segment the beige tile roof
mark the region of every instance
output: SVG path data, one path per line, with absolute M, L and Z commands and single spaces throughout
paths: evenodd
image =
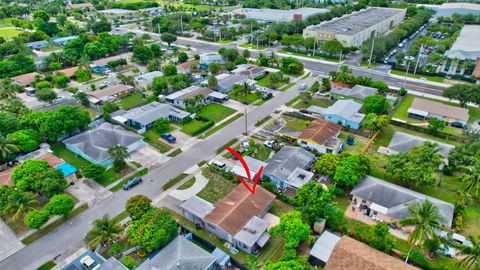
M 431 113 L 442 116 L 462 120 L 467 122 L 469 118 L 469 114 L 467 109 L 459 107 L 444 104 L 437 102 L 419 98 L 415 98 L 410 108 Z
M 17 76 L 11 78 L 12 81 L 17 83 L 23 86 L 27 86 L 28 85 L 35 80 L 35 77 L 40 74 L 36 72 L 31 72 L 33 73 L 29 73 Z
M 119 84 L 117 85 L 113 85 L 106 88 L 102 90 L 98 90 L 94 92 L 91 92 L 90 95 L 98 99 L 100 99 L 103 97 L 109 96 L 113 96 L 124 92 L 127 91 L 133 91 L 134 88 L 133 87 L 128 85 Z

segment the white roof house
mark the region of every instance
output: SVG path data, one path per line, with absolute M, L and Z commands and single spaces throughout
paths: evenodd
M 341 237 L 334 234 L 328 231 L 324 231 L 318 238 L 314 245 L 310 251 L 310 256 L 316 258 L 314 259 L 320 260 L 321 264 L 326 264 L 335 247 L 335 246 L 341 238 Z

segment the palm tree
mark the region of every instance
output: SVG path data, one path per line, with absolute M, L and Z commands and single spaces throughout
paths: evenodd
M 13 218 L 14 221 L 18 220 L 21 214 L 30 210 L 38 203 L 37 198 L 39 196 L 31 192 L 24 192 L 16 190 L 8 198 L 8 202 L 4 210 L 5 213 L 14 213 Z
M 21 114 L 23 115 L 24 113 L 28 112 L 28 110 L 23 104 L 21 100 L 17 98 L 9 98 L 0 108 L 0 110 L 11 112 L 18 115 Z
M 124 169 L 126 165 L 125 159 L 126 159 L 130 157 L 127 147 L 120 145 L 115 145 L 108 150 L 108 153 L 113 160 L 113 166 L 116 171 L 120 171 Z
M 116 218 L 110 219 L 107 213 L 102 218 L 94 221 L 93 224 L 93 229 L 87 233 L 87 239 L 89 245 L 94 247 L 100 244 L 110 244 L 114 240 L 120 237 L 120 233 L 122 230 L 122 226 L 118 225 Z
M 11 154 L 16 152 L 20 150 L 20 147 L 14 143 L 12 138 L 9 135 L 5 136 L 0 135 L 0 160 L 5 161 L 6 158 Z
M 414 245 L 419 245 L 421 246 L 426 239 L 437 237 L 435 233 L 435 229 L 441 229 L 441 222 L 445 221 L 445 219 L 440 213 L 438 207 L 432 204 L 429 200 L 425 200 L 422 204 L 418 203 L 413 203 L 409 205 L 408 209 L 412 215 L 400 221 L 401 226 L 415 226 L 414 230 L 410 234 L 408 240 L 411 245 L 408 253 L 406 258 L 406 262 L 407 262 Z
M 475 163 L 471 166 L 460 166 L 460 168 L 464 170 L 466 173 L 463 177 L 462 175 L 462 181 L 468 182 L 467 186 L 465 188 L 465 192 L 466 192 L 472 196 L 471 192 L 473 191 L 473 195 L 478 196 L 479 191 L 480 187 L 480 158 L 476 157 L 473 157 Z
M 16 94 L 15 89 L 15 85 L 13 85 L 11 79 L 9 78 L 7 78 L 3 80 L 0 85 L 0 98 L 11 98 L 15 97 Z
M 470 268 L 478 269 L 480 265 L 479 266 L 480 258 L 480 238 L 476 237 L 469 236 L 468 238 L 471 243 L 471 246 L 467 246 L 459 243 L 455 241 L 449 241 L 452 246 L 459 250 L 461 254 L 465 256 L 458 264 L 461 266 L 467 267 L 467 269 L 472 269 Z

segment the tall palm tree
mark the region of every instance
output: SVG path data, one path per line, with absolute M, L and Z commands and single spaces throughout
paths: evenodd
M 16 98 L 9 98 L 0 108 L 0 110 L 11 112 L 15 114 L 20 115 L 18 114 L 24 115 L 24 113 L 28 112 L 28 110 L 25 106 L 20 99 Z
M 114 240 L 120 237 L 120 233 L 122 230 L 122 226 L 118 225 L 116 218 L 110 219 L 106 213 L 102 218 L 94 221 L 93 224 L 93 229 L 87 233 L 87 240 L 90 246 L 96 246 L 99 244 L 110 244 Z
M 108 153 L 113 160 L 113 166 L 117 172 L 124 169 L 126 165 L 125 159 L 129 158 L 130 156 L 127 147 L 120 145 L 115 145 L 108 150 Z
M 460 166 L 460 168 L 464 170 L 466 173 L 463 177 L 462 175 L 462 181 L 468 182 L 467 186 L 465 188 L 465 192 L 469 193 L 467 194 L 478 196 L 480 188 L 480 158 L 476 157 L 473 157 L 475 163 L 471 166 Z
M 26 192 L 15 190 L 8 198 L 8 202 L 4 210 L 5 213 L 13 213 L 13 220 L 17 221 L 22 213 L 26 212 L 34 207 L 38 203 L 37 198 L 39 196 L 31 192 Z
M 461 254 L 465 256 L 458 264 L 467 268 L 468 269 L 474 268 L 475 269 L 479 269 L 480 267 L 480 240 L 478 237 L 474 237 L 470 236 L 468 238 L 471 243 L 471 246 L 462 245 L 455 241 L 451 241 L 452 246 L 459 250 Z
M 13 85 L 11 80 L 10 78 L 6 78 L 5 80 L 4 78 L 0 85 L 0 98 L 11 98 L 15 97 L 16 93 L 15 90 L 16 90 L 14 85 Z
M 16 152 L 20 150 L 20 147 L 14 143 L 12 138 L 9 135 L 5 136 L 0 135 L 0 161 L 5 161 L 6 158 L 11 154 Z
M 410 234 L 408 240 L 411 245 L 408 253 L 406 259 L 407 263 L 410 254 L 414 246 L 417 245 L 421 246 L 425 240 L 437 237 L 435 233 L 435 229 L 441 229 L 441 222 L 445 221 L 445 219 L 440 213 L 438 207 L 432 204 L 429 200 L 426 200 L 422 203 L 414 203 L 409 205 L 408 209 L 412 215 L 400 221 L 401 226 L 415 226 L 414 230 Z

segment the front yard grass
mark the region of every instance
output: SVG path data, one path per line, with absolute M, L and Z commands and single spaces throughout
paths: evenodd
M 70 151 L 66 148 L 65 144 L 59 142 L 51 145 L 51 149 L 55 155 L 61 158 L 71 165 L 78 169 L 80 169 L 87 166 L 91 164 L 90 162 Z
M 245 95 L 245 94 L 234 91 L 233 91 L 228 94 L 229 98 L 236 100 L 244 104 L 250 104 L 262 97 L 262 93 L 259 91 L 255 91 Z
M 197 194 L 197 196 L 210 202 L 214 203 L 222 199 L 229 193 L 238 185 L 238 181 L 226 179 L 226 178 L 212 171 L 208 168 L 202 169 L 202 175 L 206 177 L 209 180 L 207 185 Z
M 240 118 L 244 115 L 243 113 L 239 113 L 218 125 L 211 128 L 205 132 L 203 136 L 205 138 L 211 135 L 228 125 Z
M 299 131 L 301 131 L 305 129 L 310 123 L 310 121 L 298 118 L 287 116 L 283 115 L 282 117 L 286 122 L 286 127 L 292 129 Z
M 253 155 L 253 158 L 263 161 L 267 160 L 269 157 L 272 150 L 262 144 L 257 144 L 256 146 L 256 150 Z
M 271 84 L 268 80 L 268 76 L 263 76 L 261 79 L 257 80 L 257 84 L 261 86 L 269 88 L 276 89 L 280 88 L 284 83 L 283 81 L 278 82 L 275 84 L 271 85 Z
M 445 80 L 446 79 L 442 77 L 423 75 L 421 75 L 409 73 L 408 72 L 407 77 L 411 78 L 420 79 L 425 79 L 425 80 L 434 82 L 443 83 Z M 390 73 L 396 75 L 405 77 L 405 71 L 393 70 L 394 69 L 390 70 Z
M 188 176 L 188 174 L 182 173 L 176 177 L 171 180 L 162 186 L 163 190 L 166 190 L 172 187 Z
M 182 154 L 182 152 L 181 148 L 178 148 L 168 154 L 167 156 L 170 157 L 174 157 L 180 154 L 181 152 Z
M 114 171 L 113 167 L 108 168 L 103 174 L 101 178 L 98 180 L 96 181 L 100 184 L 105 187 L 121 178 L 134 170 L 129 166 L 127 166 L 123 171 L 119 173 Z
M 290 82 L 292 83 L 289 83 L 286 85 L 280 88 L 280 91 L 285 91 L 289 89 L 290 88 L 296 84 L 294 82 Z
M 144 102 L 143 96 L 142 93 L 138 92 L 134 93 L 133 93 L 128 96 L 124 98 L 120 101 L 120 107 L 123 109 L 127 110 L 138 106 L 143 104 Z
M 144 137 L 144 141 L 151 145 L 159 151 L 160 153 L 164 153 L 168 151 L 173 148 L 171 146 L 165 143 L 160 140 L 160 134 L 157 132 L 153 130 L 151 130 L 142 134 Z
M 190 136 L 195 136 L 199 129 L 201 129 L 207 122 L 201 120 L 193 119 L 190 121 L 182 125 L 180 131 Z
M 202 108 L 197 114 L 200 117 L 207 119 L 216 123 L 231 115 L 236 111 L 233 109 L 217 103 L 211 103 Z
M 330 100 L 318 98 L 312 98 L 311 101 L 306 103 L 298 97 L 299 98 L 295 100 L 297 101 L 295 104 L 295 102 L 287 106 L 290 106 L 296 109 L 306 109 L 312 105 L 318 106 L 324 108 L 326 108 L 332 105 L 334 102 Z

